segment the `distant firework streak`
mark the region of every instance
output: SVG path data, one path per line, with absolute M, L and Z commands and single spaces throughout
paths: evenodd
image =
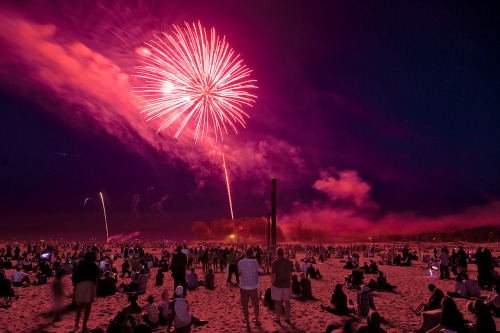
M 225 161 L 225 157 L 224 153 L 222 153 L 223 163 L 223 168 L 225 172 L 226 183 L 227 187 L 229 201 L 231 214 L 232 219 L 234 220 L 234 217 L 232 204 L 230 188 L 228 175 L 226 166 Z
M 186 21 L 184 28 L 174 25 L 174 31 L 170 34 L 164 33 L 165 41 L 159 37 L 147 44 L 151 52 L 146 52 L 143 47 L 139 53 L 143 56 L 136 76 L 145 80 L 145 86 L 136 88 L 135 92 L 144 99 L 140 108 L 148 120 L 165 117 L 159 127 L 158 132 L 168 127 L 177 120 L 181 122 L 174 136 L 176 139 L 191 119 L 196 123 L 194 139 L 202 141 L 211 123 L 216 141 L 223 138 L 230 126 L 237 133 L 236 123 L 245 127 L 244 117 L 250 117 L 242 109 L 244 105 L 251 106 L 257 97 L 247 91 L 256 87 L 249 77 L 251 70 L 242 65 L 242 61 L 227 44 L 224 37 L 220 40 L 213 27 L 210 32 L 210 39 L 200 23 L 189 25 Z
M 109 242 L 109 238 L 108 229 L 106 213 L 104 201 L 102 192 L 100 192 L 100 196 L 102 201 L 104 215 L 106 230 L 106 240 L 107 244 Z

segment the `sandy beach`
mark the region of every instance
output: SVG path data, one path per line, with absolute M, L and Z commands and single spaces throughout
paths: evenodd
M 313 296 L 317 299 L 304 301 L 292 299 L 291 325 L 282 322 L 280 326 L 272 321 L 275 313 L 261 305 L 261 326 L 252 325 L 249 331 L 245 326 L 239 301 L 240 297 L 239 288 L 234 279 L 232 284 L 226 283 L 226 272 L 215 272 L 215 281 L 216 289 L 212 291 L 201 287 L 193 291 L 188 291 L 186 298 L 190 305 L 190 311 L 196 317 L 209 322 L 206 326 L 191 328 L 193 332 L 324 332 L 329 324 L 339 324 L 351 318 L 336 316 L 321 309 L 320 304 L 328 306 L 335 284 L 344 282 L 344 276 L 351 272 L 342 268 L 344 264 L 341 259 L 336 259 L 332 257 L 323 263 L 318 262 L 316 266 L 324 277 L 319 280 L 311 279 Z M 429 270 L 422 267 L 423 263 L 415 261 L 411 267 L 379 265 L 379 269 L 384 272 L 389 283 L 397 286 L 394 292 L 373 291 L 374 302 L 385 322 L 382 327 L 389 332 L 412 332 L 419 326 L 420 318 L 408 309 L 428 299 L 430 295 L 426 285 L 433 283 L 445 292 L 453 290 L 454 280 L 444 280 L 429 276 Z M 68 310 L 60 322 L 54 322 L 51 313 L 53 302 L 51 286 L 55 278 L 49 278 L 48 283 L 38 286 L 14 288 L 19 300 L 14 300 L 11 307 L 7 309 L 0 309 L 0 332 L 69 332 L 73 330 L 76 310 Z M 97 298 L 93 305 L 89 321 L 89 329 L 106 329 L 117 313 L 127 305 L 127 294 L 117 294 L 111 296 Z M 171 297 L 173 293 L 173 280 L 169 273 L 165 273 L 165 280 L 162 287 L 155 286 L 155 276 L 158 268 L 154 267 L 151 271 L 146 294 L 139 296 L 138 305 L 143 306 L 147 304 L 147 295 L 153 295 L 156 303 L 160 302 L 162 293 L 166 289 Z M 63 280 L 65 292 L 65 306 L 70 305 L 73 293 L 70 276 L 64 276 Z M 454 298 L 458 307 L 466 320 L 473 322 L 473 316 L 464 310 L 467 299 Z M 261 286 L 258 291 L 263 294 L 270 285 L 270 275 L 264 275 L 260 278 Z M 355 303 L 357 291 L 344 288 L 347 298 Z M 477 276 L 476 266 L 472 263 L 469 267 L 469 274 L 475 281 Z M 360 256 L 360 265 L 372 259 L 381 260 L 377 253 L 374 258 Z M 166 332 L 166 326 L 159 326 L 152 331 L 156 332 Z M 117 259 L 114 265 L 120 272 L 122 259 Z M 482 290 L 482 296 L 493 296 L 493 291 Z M 117 286 L 122 282 L 129 283 L 131 278 L 119 278 Z M 200 265 L 196 269 L 200 279 L 204 276 Z M 365 323 L 366 319 L 360 319 L 353 316 L 357 323 Z M 365 275 L 365 283 L 376 275 Z M 13 270 L 6 270 L 7 278 L 11 276 Z M 297 260 L 303 258 L 304 254 L 298 253 Z M 496 325 L 500 328 L 500 320 L 495 318 Z M 253 318 L 253 309 L 250 309 L 250 318 Z M 154 253 L 153 249 L 146 249 L 147 252 Z

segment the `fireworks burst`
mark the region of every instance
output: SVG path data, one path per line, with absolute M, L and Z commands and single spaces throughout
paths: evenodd
M 144 79 L 146 85 L 136 88 L 137 94 L 146 99 L 140 108 L 148 120 L 165 117 L 159 127 L 158 131 L 165 129 L 179 119 L 180 124 L 174 136 L 177 138 L 190 120 L 196 123 L 194 139 L 202 141 L 211 123 L 216 141 L 228 133 L 228 126 L 237 133 L 236 123 L 245 127 L 245 117 L 250 117 L 242 109 L 244 105 L 251 106 L 257 97 L 248 92 L 248 89 L 256 88 L 249 76 L 251 72 L 229 46 L 224 37 L 220 39 L 216 34 L 215 29 L 211 29 L 209 39 L 206 30 L 198 22 L 198 25 L 185 23 L 184 28 L 174 25 L 172 34 L 164 34 L 165 41 L 159 37 L 147 44 L 152 53 L 144 55 L 138 70 L 137 77 Z

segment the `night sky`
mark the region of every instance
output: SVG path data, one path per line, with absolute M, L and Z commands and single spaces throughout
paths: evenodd
M 225 154 L 229 174 L 235 217 L 265 217 L 270 209 L 271 178 L 278 179 L 278 221 L 286 232 L 298 224 L 337 235 L 402 232 L 409 233 L 457 227 L 500 226 L 500 7 L 498 2 L 300 1 L 127 1 L 117 2 L 3 1 L 0 5 L 0 213 L 1 239 L 38 238 L 104 239 L 105 231 L 99 192 L 104 192 L 110 235 L 137 233 L 145 239 L 191 239 L 190 228 L 192 222 L 231 218 L 220 152 Z M 161 31 L 172 32 L 172 24 L 199 22 L 207 28 L 215 27 L 250 69 L 258 87 L 251 92 L 259 97 L 253 107 L 244 107 L 250 118 L 222 143 L 207 138 L 197 144 L 191 136 L 193 125 L 174 140 L 175 127 L 156 134 L 158 123 L 145 121 L 137 106 L 139 97 L 132 90 L 140 83 L 135 75 L 140 56 L 134 51 Z

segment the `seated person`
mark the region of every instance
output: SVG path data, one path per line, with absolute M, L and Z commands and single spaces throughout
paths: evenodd
M 190 314 L 189 307 L 188 303 L 183 297 L 184 290 L 182 286 L 177 286 L 175 290 L 175 297 L 170 306 L 174 309 L 173 313 L 175 314 L 173 320 L 176 331 L 181 329 L 186 328 L 190 325 L 200 326 L 209 323 L 205 321 L 201 321 Z
M 464 321 L 463 316 L 458 309 L 452 297 L 444 297 L 441 302 L 441 306 L 442 310 L 434 310 L 428 312 L 441 311 L 440 315 L 434 316 L 433 317 L 441 318 L 438 324 L 434 326 L 426 324 L 426 312 L 422 313 L 423 318 L 423 322 L 419 330 L 422 331 L 426 331 L 434 333 L 441 332 L 445 330 L 455 332 L 467 332 Z
M 307 272 L 308 266 L 306 261 L 304 261 L 301 266 L 301 272 Z
M 196 273 L 194 268 L 191 268 L 191 272 L 186 276 L 187 284 L 187 289 L 189 290 L 193 290 L 197 288 L 198 286 L 198 277 Z
M 106 263 L 104 268 L 103 270 L 104 274 L 106 272 L 112 272 L 112 268 L 110 263 Z
M 0 272 L 0 297 L 14 297 L 15 295 L 13 290 L 12 289 L 12 285 L 10 280 L 6 279 L 5 274 L 5 273 L 2 269 Z
M 498 285 L 494 287 L 494 291 L 496 295 L 488 299 L 485 303 L 486 306 L 494 313 L 496 317 L 500 317 L 500 285 L 499 287 Z
M 73 269 L 73 265 L 72 267 L 71 262 L 68 258 L 62 266 L 62 270 L 63 268 L 64 275 L 72 275 Z
M 160 304 L 159 309 L 159 313 L 160 317 L 159 319 L 161 323 L 166 322 L 168 323 L 171 318 L 170 307 L 171 300 L 168 299 L 168 293 L 166 289 L 162 294 L 162 301 Z M 171 323 L 169 323 L 169 327 L 171 327 Z
M 133 293 L 129 295 L 128 300 L 130 303 L 130 305 L 124 308 L 121 313 L 124 319 L 124 324 L 126 325 L 130 325 L 135 328 L 135 324 L 138 323 L 139 319 L 140 318 L 142 313 L 142 309 L 140 307 L 137 303 L 138 297 L 136 293 Z
M 14 286 L 19 287 L 26 286 L 30 285 L 30 281 L 29 277 L 26 273 L 22 272 L 21 273 L 21 268 L 20 266 L 16 266 L 16 271 L 12 273 L 11 279 L 13 287 Z
M 466 306 L 467 310 L 475 316 L 475 323 L 473 328 L 473 332 L 478 332 L 476 333 L 485 332 L 496 332 L 496 325 L 494 320 L 487 306 L 483 302 L 482 300 L 472 301 L 468 302 Z
M 40 267 L 42 273 L 46 275 L 48 277 L 52 277 L 53 273 L 52 268 L 51 269 L 50 263 L 46 262 L 41 262 L 39 266 L 39 269 Z
M 370 274 L 371 271 L 369 266 L 368 266 L 366 262 L 364 262 L 364 265 L 359 269 L 362 269 L 364 274 Z
M 295 268 L 296 273 L 297 272 L 301 272 L 301 268 L 299 263 L 296 259 L 294 265 Z
M 367 285 L 363 286 L 360 293 L 358 293 L 357 297 L 357 301 L 356 314 L 361 317 L 367 317 L 368 313 L 369 313 L 370 309 L 377 310 L 373 301 L 373 297 L 370 292 L 370 288 Z
M 367 324 L 358 326 L 357 331 L 359 333 L 386 333 L 388 332 L 384 329 L 380 327 L 382 319 L 380 315 L 377 311 L 374 311 L 370 310 L 367 317 Z
M 267 288 L 265 292 L 264 298 L 263 301 L 263 305 L 269 307 L 270 309 L 270 310 L 274 311 L 275 307 L 274 305 L 274 301 L 272 299 L 271 288 Z
M 215 289 L 215 276 L 212 269 L 209 269 L 207 274 L 205 276 L 205 288 L 210 289 Z
M 111 322 L 107 332 L 133 332 L 140 322 L 142 310 L 137 303 L 137 294 L 133 293 L 128 296 L 128 301 L 130 305 L 124 308 Z
M 311 263 L 307 269 L 306 273 L 306 277 L 310 276 L 310 277 L 314 279 L 318 279 L 322 277 L 319 271 L 319 269 L 315 269 L 312 263 Z
M 116 275 L 115 277 L 111 277 L 111 273 L 109 272 L 105 272 L 104 274 L 104 278 L 99 280 L 98 283 L 98 294 L 100 297 L 104 297 L 115 294 L 117 290 L 116 286 L 117 280 Z
M 35 267 L 34 272 L 33 270 L 32 277 L 33 279 L 31 283 L 33 285 L 39 285 L 47 283 L 47 277 L 40 269 L 40 267 Z
M 408 256 L 405 261 L 400 263 L 399 265 L 402 266 L 412 266 L 411 264 L 411 260 L 412 260 L 411 256 Z
M 429 299 L 428 302 L 419 304 L 415 309 L 410 308 L 416 315 L 420 315 L 425 311 L 435 310 L 441 308 L 441 302 L 444 297 L 444 293 L 438 288 L 433 284 L 429 284 L 428 287 L 429 290 L 432 294 Z
M 130 269 L 130 264 L 127 259 L 125 259 L 122 265 L 122 275 L 119 277 L 124 277 L 126 273 L 129 276 L 127 277 L 131 277 L 132 273 L 132 271 Z
M 136 278 L 132 281 L 131 286 L 131 291 L 142 292 L 146 292 L 148 280 L 148 276 L 146 274 L 145 269 L 140 269 L 140 274 L 136 274 Z
M 347 303 L 347 297 L 343 291 L 342 289 L 342 285 L 341 284 L 337 284 L 331 298 L 331 306 L 325 307 L 321 304 L 321 308 L 329 312 L 339 316 L 348 315 L 349 311 Z
M 345 269 L 353 269 L 354 267 L 354 263 L 353 265 L 352 261 L 348 260 L 344 266 L 342 267 Z
M 148 295 L 148 304 L 143 307 L 144 312 L 146 312 L 146 313 L 143 318 L 145 322 L 152 326 L 158 324 L 159 320 L 159 311 L 158 307 L 154 304 L 154 299 L 152 295 Z
M 164 279 L 164 275 L 162 269 L 160 268 L 157 273 L 156 278 L 156 283 L 155 281 L 156 286 L 160 286 L 163 285 Z
M 467 296 L 467 289 L 464 283 L 463 284 L 463 279 L 461 275 L 459 275 L 456 277 L 456 281 L 454 285 L 454 290 L 451 292 L 447 292 L 448 296 L 453 297 L 461 297 L 466 298 Z
M 312 298 L 312 291 L 311 284 L 310 280 L 306 277 L 304 273 L 301 273 L 301 277 L 300 284 L 302 293 L 302 297 L 307 298 Z
M 379 271 L 379 275 L 377 278 L 376 287 L 377 289 L 391 291 L 391 290 L 396 287 L 392 285 L 387 283 L 387 280 L 382 271 Z
M 371 264 L 370 262 L 370 273 L 373 274 L 378 274 L 379 270 L 377 264 L 372 260 L 370 260 Z
M 302 294 L 301 287 L 296 274 L 295 273 L 292 277 L 292 281 L 291 288 L 292 290 L 291 297 L 297 299 L 302 297 Z
M 481 295 L 481 293 L 478 284 L 473 280 L 469 278 L 467 274 L 463 274 L 464 283 L 466 287 L 467 291 L 467 296 L 470 297 L 480 297 Z
M 356 269 L 353 269 L 351 275 L 347 276 L 346 278 L 346 282 L 348 285 L 350 290 L 354 288 L 357 289 L 361 289 L 361 284 L 363 284 L 363 278 L 364 280 L 363 274 L 360 270 Z

